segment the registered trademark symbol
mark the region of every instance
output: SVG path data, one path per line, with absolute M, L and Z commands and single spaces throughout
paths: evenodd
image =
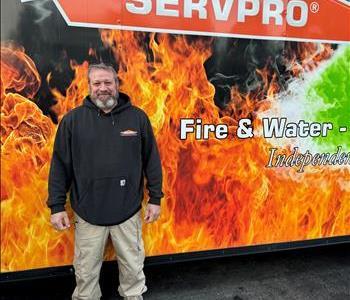
M 319 10 L 319 4 L 316 2 L 312 2 L 310 5 L 310 9 L 312 13 L 317 13 Z

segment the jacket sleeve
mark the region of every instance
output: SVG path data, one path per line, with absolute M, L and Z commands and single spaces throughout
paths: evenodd
M 162 171 L 161 162 L 160 158 L 159 153 L 154 135 L 151 124 L 147 116 L 145 114 L 144 124 L 142 134 L 142 155 L 143 167 L 146 178 L 147 179 L 146 186 L 149 192 L 149 203 L 153 204 L 160 205 L 161 199 L 164 195 L 162 191 Z
M 48 193 L 49 195 L 47 203 L 48 206 L 51 210 L 51 214 L 57 213 L 65 210 L 66 196 L 71 184 L 72 180 L 73 173 L 72 168 L 71 145 L 71 132 L 69 128 L 67 118 L 64 117 L 61 121 L 58 128 L 55 139 L 54 147 L 52 156 L 50 168 L 48 186 Z

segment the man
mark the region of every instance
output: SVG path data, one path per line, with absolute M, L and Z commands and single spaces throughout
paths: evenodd
M 83 104 L 66 114 L 60 123 L 56 136 L 49 178 L 49 194 L 48 205 L 51 210 L 51 223 L 56 230 L 63 230 L 70 227 L 70 222 L 64 207 L 66 202 L 66 193 L 70 190 L 70 201 L 75 214 L 75 237 L 74 264 L 77 285 L 72 296 L 74 300 L 90 299 L 95 300 L 100 298 L 99 276 L 107 237 L 110 235 L 117 255 L 120 285 L 118 289 L 120 295 L 126 299 L 142 299 L 142 294 L 147 290 L 143 271 L 144 253 L 140 212 L 143 195 L 143 180 L 145 174 L 150 198 L 145 213 L 145 223 L 156 221 L 160 214 L 160 200 L 163 196 L 162 189 L 162 174 L 159 154 L 149 119 L 142 110 L 131 105 L 129 96 L 118 92 L 119 85 L 116 72 L 112 67 L 102 64 L 90 65 L 88 72 L 89 94 Z

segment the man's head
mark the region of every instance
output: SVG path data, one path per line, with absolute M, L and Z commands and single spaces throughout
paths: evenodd
M 102 63 L 100 64 L 92 64 L 89 66 L 88 73 L 89 90 L 91 99 L 100 109 L 105 110 L 109 110 L 114 107 L 117 103 L 119 95 L 118 89 L 119 87 L 119 83 L 116 71 L 111 67 Z

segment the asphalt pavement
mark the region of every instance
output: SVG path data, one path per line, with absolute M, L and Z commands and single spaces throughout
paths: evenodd
M 345 300 L 350 299 L 350 244 L 339 245 L 280 252 L 229 257 L 145 267 L 148 291 L 144 296 L 144 300 L 257 300 L 262 299 L 311 300 Z M 52 300 L 69 300 L 75 284 L 73 275 L 59 278 L 50 278 L 6 285 L 2 292 L 2 299 L 15 300 L 19 299 Z M 121 299 L 117 294 L 117 280 L 116 264 L 110 263 L 104 266 L 101 276 L 101 287 L 104 296 L 102 300 L 114 300 Z

